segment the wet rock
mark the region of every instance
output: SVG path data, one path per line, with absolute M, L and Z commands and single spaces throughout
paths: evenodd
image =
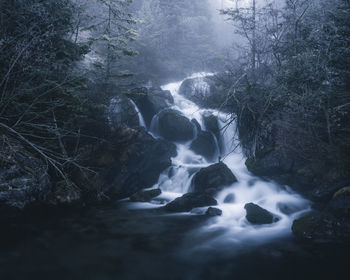
M 288 215 L 293 214 L 302 210 L 305 209 L 304 205 L 298 205 L 291 203 L 283 203 L 281 202 L 277 204 L 277 206 L 282 213 Z
M 221 216 L 222 214 L 222 210 L 217 208 L 211 207 L 209 207 L 206 212 L 205 214 L 208 216 L 214 217 L 215 216 Z
M 230 185 L 238 181 L 229 168 L 222 162 L 211 165 L 205 168 L 200 169 L 200 171 L 196 173 L 191 182 L 192 186 L 194 192 L 202 192 L 200 193 L 208 192 L 214 194 L 221 190 L 226 186 Z
M 291 172 L 293 165 L 293 161 L 283 157 L 282 155 L 277 152 L 278 151 L 272 150 L 274 151 L 267 151 L 259 155 L 255 158 L 251 157 L 246 160 L 246 165 L 249 171 L 259 176 L 271 176 L 283 174 Z
M 234 203 L 235 199 L 235 195 L 232 193 L 231 193 L 227 195 L 224 200 L 224 203 L 231 204 L 229 203 Z
M 207 131 L 200 131 L 198 134 L 196 139 L 192 142 L 190 147 L 194 152 L 203 156 L 209 161 L 213 160 L 216 156 L 218 152 L 216 142 L 214 138 L 213 134 Z
M 149 202 L 154 198 L 158 196 L 162 193 L 160 189 L 155 189 L 151 190 L 145 191 L 140 191 L 136 193 L 130 197 L 130 201 L 135 202 Z
M 203 117 L 203 119 L 206 130 L 212 132 L 215 136 L 218 142 L 220 142 L 220 130 L 218 121 L 217 117 L 212 114 L 205 114 Z
M 211 196 L 209 194 L 199 193 L 187 193 L 181 197 L 177 198 L 165 206 L 165 210 L 169 211 L 170 212 L 186 212 L 190 211 L 194 208 L 200 207 L 217 205 L 217 201 Z
M 249 203 L 244 206 L 244 207 L 246 211 L 246 218 L 250 223 L 255 224 L 270 224 L 276 222 L 280 220 L 280 218 L 263 208 L 253 203 Z
M 171 91 L 165 91 L 158 87 L 153 87 L 149 89 L 145 88 L 136 88 L 130 91 L 131 92 L 127 95 L 135 102 L 143 116 L 147 125 L 149 126 L 154 115 L 165 109 L 170 107 L 174 102 L 174 100 L 170 92 Z
M 139 121 L 139 117 L 135 107 L 129 99 L 123 96 L 119 96 L 121 97 L 114 98 L 111 100 L 110 105 L 108 109 L 108 119 L 110 120 L 110 124 L 114 127 L 124 124 L 130 127 L 136 127 L 140 125 Z
M 192 119 L 191 122 L 192 123 L 194 124 L 197 129 L 198 132 L 202 131 L 201 130 L 201 126 L 197 120 L 196 119 Z
M 306 215 L 294 221 L 292 227 L 293 234 L 298 238 L 305 241 L 320 242 L 342 242 L 350 240 L 350 219 L 346 218 L 338 218 L 328 213 L 313 212 Z
M 174 100 L 169 90 L 163 90 L 159 87 L 154 87 L 149 90 L 148 95 L 148 99 L 149 101 L 152 105 L 154 112 L 158 113 L 159 112 L 169 107 L 174 104 Z
M 217 108 L 221 106 L 225 100 L 226 95 L 224 90 L 220 87 L 220 82 L 216 82 L 215 77 L 207 76 L 208 77 L 186 79 L 180 86 L 179 93 L 184 96 L 188 99 L 203 107 L 208 108 Z
M 350 186 L 341 189 L 337 192 L 336 192 L 331 200 L 328 205 L 327 210 L 331 212 L 335 215 L 341 217 L 350 217 Z
M 154 138 L 143 129 L 139 129 L 121 128 L 117 135 L 116 143 L 108 147 L 103 147 L 115 157 L 115 162 L 109 166 L 105 166 L 103 171 L 101 171 L 98 177 L 101 182 L 102 188 L 108 197 L 119 199 L 129 197 L 142 189 L 150 188 L 157 182 L 161 173 L 171 166 L 172 162 L 171 158 L 177 155 L 176 147 L 173 143 L 163 140 Z
M 172 141 L 188 141 L 194 138 L 195 132 L 195 126 L 191 123 L 189 119 L 182 115 L 182 113 L 176 110 L 168 109 L 163 111 L 158 114 L 158 127 L 160 135 L 166 139 Z

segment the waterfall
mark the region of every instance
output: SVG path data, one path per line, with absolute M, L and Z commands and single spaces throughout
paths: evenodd
M 229 240 L 238 244 L 245 240 L 258 240 L 262 241 L 269 238 L 291 233 L 291 225 L 294 218 L 309 208 L 309 202 L 286 186 L 281 186 L 273 182 L 265 181 L 251 174 L 245 165 L 245 158 L 240 145 L 236 130 L 236 122 L 230 122 L 226 114 L 217 110 L 203 109 L 183 96 L 179 94 L 179 89 L 183 81 L 164 85 L 161 89 L 170 91 L 174 99 L 174 104 L 172 108 L 181 111 L 189 120 L 196 119 L 203 130 L 205 128 L 203 118 L 204 114 L 211 114 L 217 117 L 221 133 L 220 138 L 222 148 L 220 155 L 223 161 L 230 169 L 239 181 L 225 188 L 215 196 L 218 206 L 223 212 L 222 216 L 212 219 L 208 225 L 200 230 L 200 232 L 217 229 L 226 229 L 214 242 L 220 242 Z M 158 182 L 154 187 L 163 190 L 160 198 L 169 201 L 181 196 L 189 191 L 192 178 L 198 170 L 216 162 L 207 160 L 202 156 L 195 153 L 191 150 L 190 143 L 176 143 L 178 155 L 172 159 L 172 166 L 161 175 Z M 281 217 L 279 221 L 273 224 L 257 226 L 249 223 L 245 218 L 246 212 L 243 206 L 250 201 Z M 287 215 L 280 210 L 280 204 L 292 205 L 299 210 L 292 214 Z M 156 115 L 151 124 L 152 133 L 157 134 L 157 117 Z M 214 74 L 206 73 L 197 73 L 188 78 L 201 78 Z M 223 203 L 228 194 L 235 198 L 233 203 Z M 200 87 L 207 88 L 201 81 Z
M 139 109 L 132 99 L 129 99 L 130 103 L 133 105 L 138 116 L 140 126 L 147 128 L 146 127 L 146 125 L 143 117 L 140 111 L 139 110 Z

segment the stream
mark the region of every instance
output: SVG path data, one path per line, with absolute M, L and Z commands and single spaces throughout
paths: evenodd
M 172 161 L 172 166 L 161 174 L 158 183 L 151 188 L 161 188 L 162 194 L 149 203 L 131 202 L 127 199 L 112 202 L 106 205 L 86 208 L 35 210 L 23 214 L 20 218 L 13 220 L 9 217 L 5 228 L 0 231 L 0 279 L 114 279 L 118 280 L 149 279 L 173 279 L 186 280 L 231 279 L 330 279 L 347 269 L 347 256 L 349 248 L 342 246 L 323 244 L 301 244 L 294 239 L 291 230 L 292 223 L 295 218 L 310 210 L 310 202 L 287 187 L 254 176 L 247 170 L 235 126 L 225 114 L 216 110 L 203 109 L 179 94 L 181 81 L 162 86 L 163 90 L 169 90 L 174 98 L 174 108 L 190 119 L 196 119 L 202 130 L 206 129 L 202 116 L 212 114 L 218 118 L 221 131 L 217 144 L 217 155 L 230 169 L 239 181 L 226 187 L 214 197 L 219 202 L 216 207 L 222 210 L 222 215 L 208 218 L 204 214 L 207 207 L 197 208 L 188 213 L 165 213 L 158 210 L 167 203 L 191 190 L 191 182 L 196 170 L 214 164 L 219 160 L 208 160 L 192 151 L 189 142 L 176 143 L 178 154 Z M 244 205 L 251 202 L 255 203 L 280 217 L 279 221 L 268 225 L 253 225 L 247 221 Z M 154 137 L 158 137 L 158 119 L 154 117 L 149 131 Z M 211 74 L 205 73 L 196 73 L 189 78 L 199 78 L 197 86 L 202 88 L 207 86 L 200 78 Z M 145 127 L 145 123 L 138 109 L 140 125 Z M 294 211 L 287 213 L 282 206 L 287 206 Z M 228 203 L 227 196 L 235 198 Z

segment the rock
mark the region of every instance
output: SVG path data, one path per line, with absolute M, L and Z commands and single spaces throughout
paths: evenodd
M 234 203 L 235 199 L 235 195 L 232 193 L 231 193 L 227 195 L 224 200 L 224 203 L 229 203 L 227 204 L 231 203 Z
M 158 126 L 159 134 L 168 140 L 173 141 L 188 141 L 194 138 L 195 134 L 195 126 L 184 116 L 179 111 L 168 109 L 161 112 L 157 115 L 158 119 Z
M 74 202 L 78 202 L 81 198 L 81 193 L 80 189 L 75 186 L 74 185 L 71 181 L 61 180 L 63 181 L 56 182 L 55 186 L 55 190 L 54 192 L 57 202 L 61 204 L 70 204 Z
M 218 108 L 224 103 L 226 96 L 225 91 L 220 87 L 220 82 L 216 82 L 214 77 L 207 76 L 207 77 L 187 79 L 180 85 L 179 93 L 184 96 L 188 99 L 203 107 L 208 108 Z
M 205 214 L 208 216 L 214 217 L 215 216 L 221 216 L 222 214 L 222 210 L 217 208 L 211 207 L 209 207 L 206 212 Z
M 198 132 L 197 138 L 192 142 L 190 147 L 194 152 L 203 156 L 209 161 L 211 161 L 215 159 L 218 153 L 217 148 L 216 142 L 214 138 L 213 134 L 207 131 L 202 131 Z
M 312 212 L 298 219 L 293 222 L 292 229 L 293 233 L 296 237 L 305 241 L 320 242 L 339 242 L 350 241 L 350 219 L 338 218 L 328 213 Z
M 130 127 L 136 127 L 140 125 L 139 121 L 139 117 L 135 107 L 129 99 L 123 96 L 118 97 L 114 98 L 110 101 L 110 105 L 108 111 L 108 119 L 110 120 L 110 124 L 114 127 L 124 124 Z
M 197 129 L 198 132 L 202 131 L 201 130 L 201 126 L 197 120 L 196 119 L 192 119 L 191 121 L 192 125 L 193 123 Z
M 145 88 L 136 88 L 131 90 L 128 95 L 131 99 L 135 102 L 143 116 L 147 125 L 149 126 L 151 122 L 153 117 L 158 113 L 163 110 L 170 107 L 174 102 L 174 100 L 170 92 L 171 91 L 165 91 L 158 87 L 153 87 L 149 89 Z
M 204 114 L 203 119 L 206 130 L 213 133 L 215 136 L 219 144 L 220 140 L 220 130 L 218 121 L 217 117 L 212 114 Z
M 154 87 L 149 90 L 148 95 L 148 99 L 152 106 L 155 112 L 157 113 L 169 107 L 174 104 L 174 100 L 169 90 L 163 90 L 159 87 Z
M 270 224 L 276 222 L 280 220 L 280 218 L 263 208 L 253 203 L 249 203 L 244 206 L 244 207 L 246 211 L 246 218 L 250 223 L 255 224 Z
M 52 198 L 52 186 L 47 173 L 45 164 L 28 153 L 24 152 L 16 152 L 2 160 L 0 168 L 0 208 L 4 207 L 21 209 L 35 202 L 45 202 Z
M 288 215 L 293 214 L 302 210 L 305 209 L 305 205 L 298 205 L 291 203 L 283 203 L 281 202 L 277 204 L 277 206 L 282 213 Z
M 199 207 L 210 206 L 217 205 L 217 201 L 211 196 L 207 194 L 201 193 L 187 193 L 181 197 L 177 198 L 165 206 L 165 210 L 169 211 L 170 212 L 186 212 L 190 211 L 194 208 Z
M 130 197 L 130 201 L 135 202 L 148 202 L 152 200 L 154 198 L 158 196 L 162 193 L 160 189 L 154 189 L 152 190 L 144 191 L 140 191 L 136 193 Z
M 246 165 L 249 171 L 250 171 L 256 175 L 261 176 L 272 176 L 286 173 L 291 172 L 293 165 L 293 161 L 283 157 L 278 151 L 274 150 L 272 151 L 267 151 L 262 154 L 257 155 L 255 159 L 251 157 L 246 160 Z
M 223 162 L 220 162 L 209 166 L 205 168 L 200 169 L 200 171 L 196 173 L 191 182 L 192 186 L 194 192 L 202 192 L 200 193 L 208 192 L 214 194 L 221 190 L 226 186 L 230 185 L 238 181 L 231 171 Z
M 336 192 L 331 200 L 328 205 L 327 210 L 334 214 L 335 215 L 341 217 L 350 217 L 350 186 L 341 189 L 337 192 Z
M 103 148 L 110 152 L 115 158 L 114 163 L 104 167 L 97 178 L 102 181 L 101 185 L 104 193 L 112 198 L 119 199 L 129 197 L 142 189 L 152 187 L 158 180 L 161 173 L 171 166 L 172 162 L 171 158 L 176 156 L 177 152 L 175 144 L 164 140 L 154 138 L 143 129 L 120 128 L 116 136 L 117 138 L 115 144 L 109 147 L 105 144 Z M 96 154 L 101 154 L 98 150 Z

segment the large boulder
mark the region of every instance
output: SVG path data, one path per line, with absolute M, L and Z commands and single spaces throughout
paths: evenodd
M 221 106 L 224 102 L 226 97 L 225 92 L 221 87 L 220 83 L 214 77 L 208 76 L 207 77 L 195 78 L 186 79 L 180 86 L 179 93 L 184 96 L 188 99 L 203 107 L 210 108 L 217 108 Z
M 350 186 L 341 189 L 337 192 L 336 192 L 331 200 L 328 205 L 328 210 L 334 214 L 335 215 L 341 217 L 350 217 Z
M 279 221 L 280 219 L 279 217 L 273 214 L 260 206 L 253 203 L 249 203 L 244 206 L 244 207 L 246 211 L 246 218 L 250 223 L 255 224 L 270 224 Z
M 294 235 L 299 239 L 304 241 L 317 242 L 339 242 L 350 241 L 350 218 L 339 218 L 325 212 L 322 213 L 318 212 L 312 212 L 302 217 L 297 219 L 293 222 L 292 229 Z
M 230 185 L 238 181 L 229 168 L 222 162 L 220 162 L 209 166 L 205 168 L 200 169 L 200 171 L 196 173 L 191 182 L 194 193 L 195 192 L 207 193 L 214 194 L 221 190 L 226 186 Z
M 135 202 L 148 202 L 152 200 L 154 198 L 158 196 L 162 193 L 160 189 L 151 189 L 153 190 L 141 191 L 140 191 L 136 193 L 130 197 L 130 201 Z
M 165 210 L 169 211 L 170 212 L 186 212 L 190 211 L 194 208 L 208 206 L 212 206 L 217 205 L 217 202 L 214 198 L 208 194 L 202 193 L 187 193 L 181 197 L 177 198 L 165 206 Z
M 193 139 L 195 135 L 195 126 L 189 119 L 182 115 L 182 113 L 176 110 L 171 109 L 167 109 L 162 111 L 156 116 L 158 120 L 158 125 L 157 129 L 159 134 L 166 139 L 172 141 L 188 141 Z
M 105 194 L 112 198 L 125 198 L 130 196 L 142 189 L 150 188 L 157 182 L 161 173 L 171 166 L 172 162 L 171 158 L 177 156 L 176 145 L 165 140 L 155 139 L 143 129 L 134 129 L 123 127 L 116 134 L 116 143 L 109 146 L 107 144 L 102 147 L 107 152 L 96 152 L 101 157 L 106 153 L 109 157 L 104 156 L 106 163 L 102 166 L 103 170 L 99 174 L 97 181 L 101 181 L 102 188 Z
M 204 114 L 203 116 L 203 120 L 206 130 L 212 132 L 215 136 L 216 137 L 218 142 L 220 142 L 220 130 L 218 121 L 217 117 L 212 114 Z
M 170 92 L 171 91 L 163 90 L 159 87 L 154 87 L 150 88 L 136 88 L 130 91 L 131 92 L 127 95 L 135 102 L 143 116 L 147 125 L 149 126 L 154 116 L 161 111 L 168 108 L 174 104 L 174 100 Z
M 213 134 L 207 131 L 199 131 L 195 140 L 192 142 L 190 147 L 194 152 L 203 156 L 208 160 L 210 161 L 214 160 L 218 153 L 217 145 L 214 137 Z

